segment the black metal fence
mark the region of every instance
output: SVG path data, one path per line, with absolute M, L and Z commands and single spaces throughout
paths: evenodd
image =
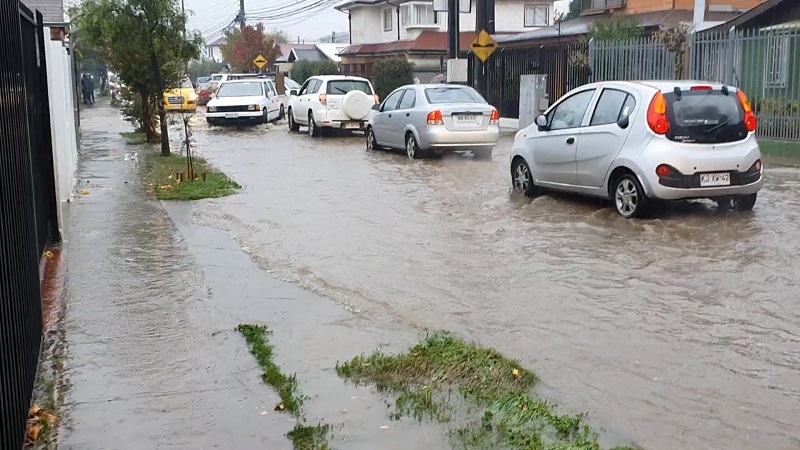
M 55 187 L 44 47 L 45 43 L 41 14 L 34 14 L 16 0 L 0 1 L 0 29 L 3 44 L 0 53 L 0 449 L 22 448 L 26 422 L 40 351 L 42 327 L 39 263 L 46 246 L 58 237 Z
M 484 94 L 488 102 L 497 108 L 503 118 L 519 118 L 520 75 L 547 74 L 547 90 L 550 102 L 554 102 L 570 90 L 589 82 L 590 74 L 588 67 L 588 44 L 581 42 L 565 43 L 518 47 L 502 47 L 487 61 L 485 69 L 487 74 L 487 88 Z M 476 64 L 475 55 L 471 55 L 470 67 Z

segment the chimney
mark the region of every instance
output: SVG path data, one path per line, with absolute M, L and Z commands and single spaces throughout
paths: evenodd
M 699 26 L 705 21 L 705 17 L 706 5 L 707 0 L 695 0 L 694 10 L 693 15 L 693 24 L 696 29 Z

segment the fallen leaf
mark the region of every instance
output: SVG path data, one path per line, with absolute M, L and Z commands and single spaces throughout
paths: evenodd
M 276 405 L 274 409 L 276 411 L 281 411 L 285 410 L 285 405 L 282 403 L 280 403 Z
M 517 382 L 521 381 L 522 376 L 520 370 L 515 368 L 515 369 L 512 370 L 512 374 Z
M 57 421 L 57 416 L 51 413 L 47 412 L 41 411 L 39 415 L 42 421 L 46 422 L 49 425 L 55 425 Z
M 50 251 L 46 251 L 45 254 L 46 258 L 48 258 L 48 259 L 53 257 L 53 253 Z
M 30 408 L 29 413 L 29 417 L 36 417 L 41 410 L 37 405 L 34 405 Z
M 43 428 L 43 424 L 37 423 L 28 428 L 26 436 L 29 441 L 36 442 L 39 438 Z
M 89 195 L 90 192 L 87 190 L 83 190 L 81 193 L 84 195 Z

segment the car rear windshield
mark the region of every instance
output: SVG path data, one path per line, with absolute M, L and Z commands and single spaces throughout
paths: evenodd
M 232 97 L 255 96 L 259 96 L 263 95 L 262 87 L 262 83 L 258 82 L 233 82 L 229 83 L 223 83 L 219 88 L 217 94 L 218 97 Z
M 485 104 L 486 102 L 482 96 L 476 91 L 469 87 L 437 87 L 433 88 L 427 88 L 424 90 L 428 103 L 433 104 L 464 103 L 478 103 Z
M 670 125 L 667 138 L 676 142 L 695 143 L 722 143 L 733 142 L 745 139 L 749 133 L 744 122 L 744 111 L 739 101 L 735 91 L 731 90 L 727 94 L 720 90 L 715 90 L 699 91 L 682 91 L 680 96 L 673 92 L 664 93 L 667 101 L 667 115 Z
M 369 95 L 373 95 L 371 87 L 368 82 L 359 80 L 330 80 L 327 84 L 327 88 L 326 93 L 330 95 L 343 95 L 349 93 L 350 91 L 357 90 L 365 93 Z

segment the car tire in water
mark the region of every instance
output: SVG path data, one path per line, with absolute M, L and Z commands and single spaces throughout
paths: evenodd
M 492 158 L 493 148 L 484 148 L 482 149 L 477 149 L 472 151 L 473 156 L 475 159 L 484 160 L 489 160 Z
M 757 195 L 755 192 L 754 194 L 744 195 L 734 197 L 733 202 L 734 209 L 738 211 L 749 211 L 753 210 L 755 204 L 757 199 Z
M 268 112 L 267 109 L 264 109 L 262 116 L 262 123 L 264 124 L 268 124 L 269 122 Z
M 288 123 L 289 131 L 292 132 L 299 132 L 300 128 L 299 124 L 295 122 L 292 109 L 290 108 L 288 111 Z
M 415 137 L 414 137 L 413 133 L 409 132 L 406 135 L 406 152 L 409 159 L 423 159 L 427 154 L 421 149 L 420 149 Z
M 639 181 L 636 176 L 630 173 L 624 173 L 614 179 L 613 188 L 611 192 L 611 199 L 613 206 L 619 215 L 627 219 L 634 218 L 642 218 L 648 211 L 649 201 Z
M 371 127 L 367 129 L 366 136 L 366 150 L 371 152 L 380 149 L 375 139 L 374 131 Z
M 308 132 L 309 136 L 314 137 L 318 137 L 321 135 L 321 131 L 317 125 L 315 121 L 312 113 L 309 113 L 308 120 Z
M 280 105 L 280 108 L 278 117 L 275 121 L 284 119 L 285 115 L 284 105 Z
M 512 185 L 515 191 L 520 193 L 528 197 L 533 198 L 541 194 L 540 189 L 535 185 L 532 173 L 526 161 L 522 157 L 518 157 L 513 160 L 511 173 L 512 179 Z

